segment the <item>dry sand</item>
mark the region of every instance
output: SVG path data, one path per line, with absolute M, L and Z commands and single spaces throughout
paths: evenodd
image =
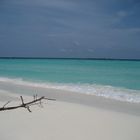
M 93 105 L 89 104 L 81 103 L 80 100 L 85 99 L 85 97 L 83 97 L 76 99 L 74 103 L 70 102 L 57 100 L 58 101 L 49 101 L 45 103 L 43 108 L 39 108 L 38 106 L 31 106 L 32 113 L 30 113 L 24 109 L 20 109 L 9 111 L 0 112 L 0 140 L 140 140 L 140 116 L 138 110 L 139 105 L 128 104 L 122 105 L 120 102 L 108 101 L 101 99 L 99 103 L 97 102 L 100 100 L 95 97 L 93 101 L 94 101 Z M 7 100 L 11 99 L 15 99 L 10 105 L 14 104 L 18 104 L 21 102 L 16 100 L 16 96 L 9 95 L 4 98 L 5 95 L 0 94 L 1 99 L 0 105 L 2 106 Z M 26 96 L 23 97 L 27 100 L 29 100 L 33 98 Z M 123 107 L 123 110 L 118 111 L 118 108 Z M 59 97 L 56 96 L 54 97 L 59 99 L 60 95 L 58 93 Z M 115 106 L 107 109 L 110 105 Z M 79 101 L 77 104 L 76 101 Z M 88 100 L 88 96 L 87 99 Z

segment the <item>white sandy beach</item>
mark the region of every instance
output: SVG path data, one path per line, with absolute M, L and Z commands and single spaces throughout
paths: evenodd
M 37 106 L 31 106 L 32 114 L 23 108 L 15 110 L 0 112 L 0 140 L 59 140 L 140 140 L 140 135 L 139 131 L 140 129 L 140 115 L 134 113 L 137 109 L 133 112 L 124 111 L 120 110 L 120 112 L 114 109 L 110 109 L 99 107 L 94 104 L 99 104 L 95 102 L 93 105 L 90 105 L 69 102 L 56 100 L 57 101 L 48 101 L 44 103 L 44 107 L 40 108 Z M 15 100 L 19 95 L 10 95 L 6 96 L 1 93 L 0 95 L 1 99 L 2 99 L 0 103 L 1 107 L 7 100 L 14 100 L 9 106 L 13 104 L 19 104 L 21 100 Z M 25 101 L 32 100 L 32 97 L 24 96 Z M 126 105 L 124 110 L 132 110 L 128 107 L 132 105 Z M 120 103 L 114 105 L 109 101 L 111 105 L 120 107 Z M 108 103 L 104 102 L 103 105 Z M 54 98 L 57 98 L 56 94 Z M 99 100 L 95 98 L 97 102 Z M 136 106 L 140 106 L 139 104 Z

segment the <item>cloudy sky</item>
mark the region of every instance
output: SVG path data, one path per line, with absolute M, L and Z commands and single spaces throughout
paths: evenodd
M 136 58 L 140 59 L 140 0 L 0 0 L 0 57 L 10 56 L 15 57 L 77 57 L 108 58 Z

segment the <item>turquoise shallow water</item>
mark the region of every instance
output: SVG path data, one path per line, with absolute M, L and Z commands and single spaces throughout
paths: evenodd
M 96 93 L 96 94 L 108 97 L 108 93 L 110 97 L 112 93 L 113 97 L 119 95 L 119 98 L 125 98 L 124 95 L 130 95 L 134 94 L 135 98 L 139 98 L 140 92 L 140 61 L 136 61 L 104 60 L 78 60 L 56 59 L 0 59 L 0 81 L 7 80 L 13 80 L 18 82 L 21 81 L 33 83 L 44 84 L 51 86 L 58 89 L 73 90 L 73 91 L 89 93 Z
M 140 90 L 140 61 L 120 61 L 98 60 L 54 60 L 42 59 L 1 59 L 0 62 L 0 76 L 2 77 L 15 78 L 21 78 L 25 80 L 40 82 L 45 82 L 45 81 L 49 82 L 70 83 L 87 83 L 91 84 L 108 85 L 127 88 L 129 89 L 133 89 Z

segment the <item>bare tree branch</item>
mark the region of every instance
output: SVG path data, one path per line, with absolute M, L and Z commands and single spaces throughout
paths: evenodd
M 23 104 L 20 105 L 8 107 L 5 106 L 11 102 L 9 100 L 8 102 L 4 104 L 4 106 L 0 108 L 0 112 L 1 111 L 11 110 L 19 108 L 24 108 L 28 110 L 30 112 L 31 112 L 30 107 L 30 106 L 34 105 L 38 105 L 37 104 L 41 106 L 42 107 L 43 107 L 42 104 L 42 102 L 40 101 L 45 100 L 51 100 L 55 101 L 55 99 L 53 99 L 47 98 L 43 96 L 39 98 L 38 99 L 37 95 L 32 96 L 34 97 L 34 98 L 32 101 L 28 102 L 25 103 L 23 98 L 24 97 L 20 96 L 21 102 Z

